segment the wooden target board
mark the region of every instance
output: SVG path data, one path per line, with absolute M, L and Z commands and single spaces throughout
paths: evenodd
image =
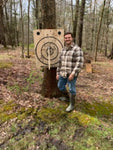
M 39 30 L 34 30 L 33 35 L 34 33 L 34 37 L 35 53 L 38 63 L 38 66 L 43 67 L 45 66 L 49 68 L 50 69 L 52 67 L 57 67 L 59 56 L 59 54 L 62 49 L 64 45 L 64 29 L 37 29 Z

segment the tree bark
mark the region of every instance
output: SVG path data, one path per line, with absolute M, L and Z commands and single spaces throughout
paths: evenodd
M 29 14 L 30 6 L 30 0 L 28 0 L 28 30 L 27 43 L 27 58 L 30 58 L 29 51 L 29 30 L 30 18 Z
M 76 1 L 75 10 L 75 19 L 73 23 L 74 24 L 73 27 L 73 31 L 74 41 L 74 43 L 76 39 L 76 35 L 77 27 L 78 20 L 79 6 L 79 0 Z
M 3 4 L 2 6 L 3 1 L 1 1 L 0 4 L 0 43 L 4 45 L 5 48 L 6 46 L 5 34 L 5 30 L 3 20 Z
M 16 1 L 14 0 L 14 42 L 15 46 L 18 46 L 18 37 L 17 24 L 17 12 L 16 5 Z
M 96 42 L 95 53 L 94 59 L 96 62 L 97 58 L 97 53 L 98 49 L 99 37 L 100 32 L 102 23 L 103 15 L 106 2 L 106 0 L 104 0 L 103 6 L 102 10 L 101 15 L 99 26 L 97 34 Z
M 39 27 L 39 0 L 36 0 L 36 11 L 35 9 L 36 22 L 37 30 Z
M 81 47 L 82 45 L 82 36 L 83 26 L 84 12 L 85 8 L 85 4 L 86 0 L 82 0 L 80 10 L 80 15 L 78 28 L 77 35 L 77 42 L 76 40 L 77 45 Z
M 12 48 L 14 47 L 14 34 L 13 21 L 13 17 L 12 12 L 13 14 L 12 7 L 12 2 L 13 4 L 12 0 L 10 0 L 10 30 L 11 36 L 10 34 L 11 38 L 10 40 Z
M 110 5 L 111 1 L 112 0 L 109 0 L 108 3 L 107 10 L 108 8 L 107 17 L 106 27 L 106 31 L 105 44 L 105 56 L 107 56 L 107 52 L 108 46 L 107 48 L 108 44 L 108 36 L 109 30 L 109 26 L 111 22 L 112 21 L 109 21 Z
M 22 53 L 21 57 L 24 58 L 24 29 L 23 18 L 22 5 L 22 0 L 20 0 L 20 4 L 21 16 L 21 29 L 22 33 L 21 31 L 22 36 L 21 40 L 22 44 Z
M 71 0 L 71 8 L 72 18 L 71 16 L 72 20 L 72 30 L 73 28 L 73 0 Z
M 112 48 L 109 56 L 108 57 L 109 59 L 113 59 L 113 42 L 112 44 Z
M 94 0 L 94 4 L 92 17 L 93 17 L 91 31 L 91 50 L 94 51 L 95 39 L 95 30 L 96 26 L 95 21 L 96 20 L 95 17 L 96 4 L 96 0 Z
M 50 98 L 54 97 L 58 97 L 60 92 L 59 91 L 57 87 L 56 74 L 56 67 L 53 68 L 52 68 L 49 70 L 48 68 L 44 68 L 44 77 L 42 86 L 41 93 L 44 97 L 50 97 Z M 56 27 L 56 15 L 55 0 L 42 0 L 42 11 L 43 25 L 43 29 L 55 29 Z
M 56 27 L 56 13 L 55 0 L 45 0 L 47 1 L 43 0 L 42 1 L 42 13 L 43 25 L 43 29 L 55 29 Z
M 7 36 L 6 36 L 6 40 L 8 45 L 10 43 L 11 36 L 10 36 L 10 29 L 9 29 L 9 17 L 8 17 L 7 9 L 5 4 L 5 19 L 6 19 L 6 24 L 5 24 L 6 34 Z M 7 24 L 7 25 L 6 25 Z

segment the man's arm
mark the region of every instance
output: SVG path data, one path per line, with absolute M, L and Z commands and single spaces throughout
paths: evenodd
M 77 47 L 77 51 L 76 49 L 74 55 L 73 60 L 73 64 L 75 61 L 75 66 L 72 72 L 72 75 L 78 74 L 81 70 L 83 67 L 84 62 L 83 51 L 82 52 L 81 48 Z

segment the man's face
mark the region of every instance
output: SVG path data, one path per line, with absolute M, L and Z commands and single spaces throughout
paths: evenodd
M 69 46 L 73 43 L 73 39 L 71 35 L 72 34 L 68 34 L 64 36 L 64 40 L 66 45 Z

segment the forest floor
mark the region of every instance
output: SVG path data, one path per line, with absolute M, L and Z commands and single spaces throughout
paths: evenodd
M 40 93 L 43 78 L 43 74 L 37 66 L 36 59 L 33 52 L 31 50 L 30 55 L 31 55 L 30 59 L 26 58 L 22 59 L 21 57 L 21 49 L 19 48 L 15 50 L 7 49 L 0 47 L 0 136 L 0 150 L 66 150 L 113 150 L 113 60 L 106 59 L 102 54 L 98 54 L 98 58 L 96 62 L 92 60 L 92 64 L 93 72 L 89 74 L 84 67 L 78 77 L 76 91 L 77 89 L 77 95 L 76 106 L 75 110 L 69 113 L 66 113 L 65 110 L 69 103 L 62 102 L 57 99 L 59 98 L 44 98 Z

